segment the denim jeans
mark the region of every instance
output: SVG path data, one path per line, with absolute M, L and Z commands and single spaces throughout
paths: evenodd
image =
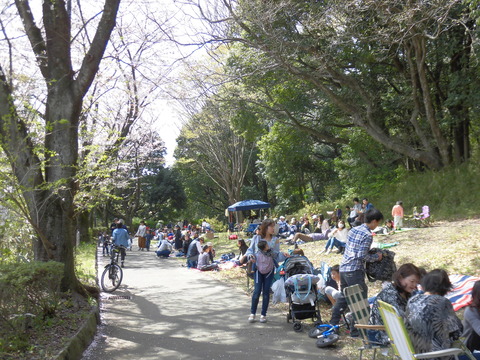
M 187 268 L 196 268 L 197 266 L 198 260 L 191 260 L 187 259 Z
M 334 237 L 331 237 L 327 242 L 325 248 L 326 249 L 333 249 L 333 247 L 335 247 L 339 249 L 344 248 L 346 245 L 346 243 L 339 240 Z
M 170 250 L 165 250 L 161 251 L 156 251 L 157 256 L 160 257 L 169 257 L 169 256 L 171 252 Z
M 261 292 L 263 293 L 262 302 L 262 306 L 261 315 L 266 316 L 269 304 L 270 296 L 270 290 L 274 276 L 274 270 L 267 274 L 262 274 L 257 270 L 255 273 L 254 279 L 255 283 L 254 290 L 252 297 L 251 314 L 256 314 Z
M 363 291 L 365 298 L 367 298 L 368 288 L 365 282 L 365 273 L 363 269 L 350 272 L 340 272 L 341 283 L 341 287 L 342 291 L 347 287 L 352 285 L 359 284 Z M 342 312 L 347 308 L 347 303 L 345 297 L 340 297 L 337 301 L 334 306 L 332 312 L 332 316 L 329 324 L 338 325 L 341 317 Z

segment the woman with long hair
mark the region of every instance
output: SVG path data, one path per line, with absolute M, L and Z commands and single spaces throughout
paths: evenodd
M 270 249 L 275 253 L 280 254 L 280 243 L 278 237 L 274 236 L 275 228 L 275 224 L 274 220 L 270 219 L 265 219 L 258 228 L 258 233 L 251 239 L 250 245 L 245 254 L 247 258 L 251 258 L 258 250 L 258 241 L 263 240 L 267 241 Z M 275 260 L 283 262 L 284 258 Z

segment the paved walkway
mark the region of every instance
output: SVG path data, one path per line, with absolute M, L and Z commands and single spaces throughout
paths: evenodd
M 124 270 L 124 276 L 121 287 L 112 294 L 102 294 L 103 300 L 101 310 L 102 324 L 94 341 L 84 354 L 83 360 L 126 359 L 269 359 L 339 359 L 331 349 L 320 349 L 315 346 L 315 339 L 309 338 L 306 332 L 298 333 L 294 332 L 291 323 L 287 324 L 285 315 L 275 309 L 269 308 L 268 323 L 262 324 L 258 322 L 251 324 L 247 322 L 250 305 L 250 297 L 240 290 L 213 279 L 209 274 L 187 269 L 181 266 L 183 262 L 172 258 L 166 259 L 157 259 L 153 252 L 137 251 L 135 246 L 134 251 L 128 252 Z M 102 256 L 99 248 L 98 267 L 100 273 L 108 258 Z M 127 299 L 114 299 L 114 297 L 127 297 Z

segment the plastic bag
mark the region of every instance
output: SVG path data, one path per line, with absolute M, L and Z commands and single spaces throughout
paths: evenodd
M 273 283 L 272 288 L 273 294 L 272 299 L 272 303 L 274 304 L 279 303 L 283 303 L 287 302 L 286 294 L 285 289 L 285 285 L 284 279 L 282 276 L 280 279 Z

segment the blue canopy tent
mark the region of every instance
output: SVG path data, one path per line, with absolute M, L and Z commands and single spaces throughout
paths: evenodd
M 258 200 L 243 200 L 245 201 L 240 201 L 232 205 L 227 208 L 228 212 L 236 212 L 236 220 L 238 224 L 238 212 L 240 211 L 251 210 L 257 210 L 266 209 L 271 207 L 270 203 Z
M 230 212 L 239 211 L 250 210 L 263 209 L 270 208 L 271 204 L 267 202 L 265 202 L 258 200 L 245 200 L 236 203 L 228 207 L 228 211 Z

